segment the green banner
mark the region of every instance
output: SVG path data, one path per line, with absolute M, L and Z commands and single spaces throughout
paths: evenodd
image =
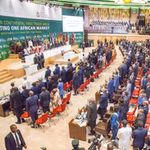
M 57 34 L 58 35 L 59 33 L 63 33 L 62 25 L 62 21 L 47 20 L 23 18 L 12 17 L 4 16 L 0 16 L 0 60 L 6 59 L 9 55 L 10 51 L 9 48 L 11 44 L 13 41 L 17 41 L 19 45 L 20 40 L 21 41 L 29 39 L 38 38 L 43 41 L 45 39 L 50 39 L 50 34 L 53 33 Z M 83 40 L 83 33 L 77 32 L 79 33 L 74 33 L 74 35 L 75 39 L 74 44 L 80 44 Z M 63 13 L 70 15 L 72 12 L 72 15 L 76 15 L 74 14 L 74 10 L 70 10 L 64 9 Z M 69 33 L 69 37 L 71 37 L 71 34 L 73 33 Z M 82 13 L 80 14 L 81 16 L 82 14 Z M 80 15 L 79 14 L 75 14 L 78 15 Z

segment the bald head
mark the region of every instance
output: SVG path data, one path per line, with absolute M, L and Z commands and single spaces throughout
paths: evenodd
M 33 96 L 34 94 L 34 92 L 33 91 L 29 91 L 29 96 Z

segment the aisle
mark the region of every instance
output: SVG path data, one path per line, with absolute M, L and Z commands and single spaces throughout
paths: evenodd
M 106 79 L 108 81 L 110 76 L 111 78 L 112 73 L 119 67 L 123 59 L 123 58 L 118 48 L 116 48 L 117 54 L 117 56 L 113 63 L 104 71 L 100 74 L 100 78 L 95 80 L 95 82 L 90 84 L 90 90 L 83 95 L 72 96 L 71 100 L 72 104 L 73 105 L 69 105 L 68 115 L 64 114 L 64 121 L 61 117 L 59 120 L 55 120 L 56 124 L 55 126 L 53 122 L 50 122 L 50 127 L 46 126 L 44 130 L 40 129 L 33 129 L 25 123 L 18 126 L 24 136 L 26 143 L 28 147 L 28 150 L 40 150 L 40 147 L 44 146 L 47 147 L 47 150 L 70 150 L 72 149 L 71 142 L 69 135 L 68 122 L 77 115 L 78 108 L 81 108 L 87 104 L 87 99 L 91 97 L 95 97 L 95 93 L 99 88 L 99 86 L 104 84 Z M 2 130 L 0 136 L 1 140 L 2 139 L 0 143 L 0 147 L 4 150 L 4 140 L 3 140 L 6 134 L 8 133 L 9 129 L 9 125 L 15 122 L 16 118 L 12 115 L 8 117 L 4 118 L 0 118 L 0 127 Z M 80 142 L 81 146 L 86 148 L 89 146 L 87 142 Z M 105 147 L 101 149 L 105 150 Z

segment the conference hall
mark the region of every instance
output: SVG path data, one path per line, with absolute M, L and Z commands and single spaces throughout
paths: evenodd
M 47 0 L 0 0 L 0 130 L 0 150 L 103 150 L 150 150 L 150 0 Z

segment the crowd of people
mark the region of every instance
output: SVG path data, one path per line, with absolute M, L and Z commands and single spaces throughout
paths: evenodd
M 44 59 L 44 54 L 42 53 L 38 53 L 37 55 L 36 53 L 33 59 L 34 59 L 34 64 L 37 64 L 37 68 L 38 70 L 44 68 L 45 58 Z
M 122 34 L 127 33 L 128 33 L 129 25 L 129 23 L 128 22 L 118 21 L 93 21 L 90 26 L 92 32 L 93 31 L 103 33 L 108 33 L 117 34 L 124 33 Z
M 100 94 L 99 104 L 97 105 L 95 99 L 90 99 L 87 108 L 87 113 L 88 125 L 91 129 L 89 135 L 95 135 L 95 129 L 98 116 L 99 116 L 100 120 L 105 121 L 105 115 L 108 110 L 109 103 L 113 103 L 114 105 L 112 114 L 108 121 L 107 128 L 107 134 L 111 133 L 112 144 L 118 140 L 119 148 L 121 150 L 128 150 L 131 145 L 130 139 L 133 138 L 133 148 L 142 150 L 144 146 L 149 147 L 150 145 L 150 136 L 148 130 L 145 128 L 146 118 L 149 111 L 150 87 L 150 75 L 148 74 L 150 66 L 149 47 L 150 49 L 149 40 L 142 42 L 130 42 L 126 40 L 121 40 L 118 42 L 121 51 L 124 57 L 124 59 L 118 70 L 115 71 L 110 79 L 100 91 L 101 95 Z M 11 108 L 14 112 L 17 118 L 17 123 L 21 123 L 25 121 L 20 117 L 23 111 L 28 111 L 30 115 L 32 120 L 32 125 L 31 127 L 35 128 L 35 122 L 38 117 L 38 113 L 39 107 L 42 112 L 49 112 L 51 113 L 53 109 L 62 104 L 62 100 L 65 94 L 64 89 L 64 85 L 69 82 L 72 86 L 68 89 L 74 91 L 74 95 L 77 95 L 79 87 L 83 84 L 85 79 L 89 79 L 96 70 L 104 66 L 109 63 L 113 55 L 114 51 L 114 42 L 105 40 L 104 42 L 98 41 L 98 48 L 90 53 L 86 59 L 84 56 L 84 61 L 82 60 L 74 66 L 69 59 L 67 66 L 62 66 L 62 69 L 57 63 L 53 72 L 48 66 L 45 75 L 45 82 L 41 79 L 38 81 L 31 84 L 25 77 L 22 88 L 22 91 L 19 91 L 17 87 L 16 88 L 13 82 L 11 85 L 12 87 L 10 91 L 10 104 Z M 134 122 L 129 125 L 127 114 L 132 106 L 130 103 L 130 98 L 131 100 L 133 90 L 135 89 L 135 83 L 137 76 L 140 71 L 143 75 L 141 82 L 141 89 L 140 94 L 138 98 L 138 113 Z M 119 91 L 121 91 L 121 98 L 117 99 L 114 95 Z
M 73 65 L 69 59 L 67 67 L 63 66 L 62 65 L 62 69 L 57 63 L 55 66 L 53 73 L 49 66 L 47 69 L 45 73 L 45 81 L 41 79 L 40 80 L 36 82 L 30 83 L 27 78 L 24 78 L 24 80 L 21 92 L 14 84 L 13 82 L 11 85 L 12 87 L 10 91 L 10 106 L 17 118 L 17 122 L 15 122 L 20 124 L 21 123 L 25 121 L 21 117 L 21 115 L 25 109 L 30 114 L 32 121 L 32 127 L 35 127 L 35 121 L 38 117 L 37 113 L 39 109 L 43 111 L 44 113 L 48 111 L 52 111 L 57 106 L 61 105 L 63 97 L 64 97 L 64 85 L 67 83 L 73 84 L 69 90 L 73 89 L 74 93 L 74 95 L 78 95 L 78 90 L 80 86 L 84 81 L 84 79 L 88 79 L 93 74 L 95 70 L 110 62 L 111 59 L 114 51 L 114 45 L 112 41 L 107 41 L 106 39 L 104 43 L 99 41 L 98 42 L 98 48 L 90 53 L 89 54 L 87 58 L 84 57 L 84 63 L 82 59 L 78 64 Z
M 66 35 L 61 35 L 61 38 L 59 39 L 53 36 L 54 37 L 50 37 L 50 39 L 46 38 L 42 40 L 39 38 L 35 38 L 23 40 L 14 41 L 16 40 L 11 41 L 9 45 L 11 52 L 15 54 L 19 54 L 20 58 L 24 58 L 26 56 L 37 53 L 40 53 L 46 50 L 58 47 L 65 45 L 68 39 L 66 39 Z
M 97 117 L 96 110 L 100 117 L 100 120 L 105 121 L 106 118 L 104 118 L 108 108 L 109 103 L 114 103 L 113 112 L 107 123 L 107 135 L 111 131 L 112 136 L 111 138 L 114 144 L 114 146 L 117 141 L 120 150 L 129 150 L 131 146 L 131 137 L 133 140 L 133 148 L 141 150 L 145 147 L 147 150 L 150 145 L 150 136 L 148 131 L 145 127 L 146 119 L 149 112 L 150 88 L 150 75 L 148 74 L 150 66 L 149 47 L 148 41 L 144 42 L 130 42 L 126 40 L 122 40 L 118 43 L 120 43 L 120 48 L 124 56 L 124 60 L 116 72 L 112 76 L 108 82 L 100 91 L 101 94 L 99 102 L 98 109 L 97 109 L 95 101 L 90 104 L 92 109 L 89 116 L 93 116 L 94 114 L 93 120 L 93 124 L 89 126 L 91 127 L 92 134 L 95 134 L 94 131 L 96 124 Z M 144 75 L 141 81 L 141 90 L 140 94 L 138 98 L 138 113 L 135 120 L 131 125 L 127 117 L 128 111 L 133 107 L 130 103 L 130 99 L 132 98 L 132 93 L 135 88 L 135 83 L 137 76 L 139 72 Z M 119 90 L 121 95 L 119 99 L 115 96 Z M 88 119 L 91 121 L 92 118 Z
M 140 26 L 138 32 L 140 34 L 144 35 L 145 34 L 149 35 L 150 33 L 150 24 L 148 24 L 144 26 Z

